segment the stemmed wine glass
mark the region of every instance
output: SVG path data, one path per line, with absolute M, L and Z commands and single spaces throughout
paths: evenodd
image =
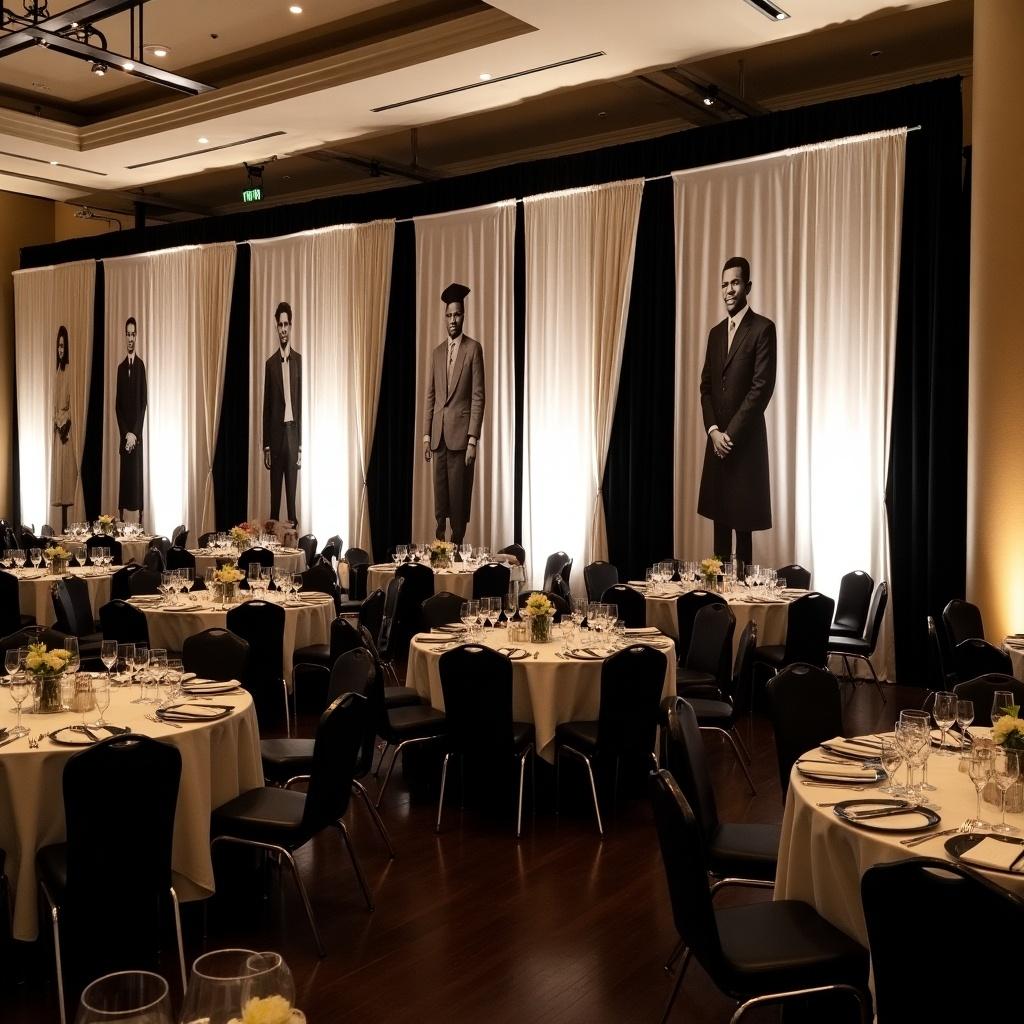
M 927 782 L 927 761 L 931 751 L 930 718 L 929 714 L 923 710 L 907 709 L 900 712 L 900 721 L 913 723 L 923 737 L 923 743 L 914 753 L 914 764 L 922 768 L 921 782 L 918 788 L 919 792 L 934 792 L 937 787 Z
M 99 715 L 96 721 L 90 724 L 101 727 L 108 725 L 104 718 L 104 712 L 109 708 L 111 697 L 109 679 L 105 677 L 93 679 L 92 685 L 93 699 Z
M 976 790 L 977 801 L 975 818 L 968 821 L 971 831 L 984 831 L 991 828 L 991 824 L 981 818 L 981 807 L 982 791 L 991 777 L 993 770 L 993 750 L 989 747 L 971 749 L 968 765 L 968 774 Z
M 471 638 L 476 624 L 478 611 L 477 601 L 471 600 L 467 600 L 462 603 L 460 610 L 460 619 L 466 630 L 465 637 L 467 640 Z
M 113 1024 L 117 1022 L 136 1024 L 172 1024 L 171 1006 L 167 981 L 158 975 L 143 971 L 124 971 L 102 977 L 90 983 L 82 992 L 74 1024 Z
M 101 661 L 107 669 L 108 675 L 117 663 L 118 649 L 118 645 L 116 640 L 103 640 L 101 644 L 100 657 Z
M 956 707 L 956 721 L 961 733 L 960 744 L 960 756 L 963 760 L 970 745 L 970 737 L 967 730 L 974 720 L 975 713 L 973 700 L 958 699 Z
M 1008 691 L 995 691 L 993 694 L 991 714 L 991 723 L 993 727 L 1004 715 L 1008 713 L 1007 708 L 1014 706 L 1014 700 L 1012 692 Z
M 167 668 L 167 649 L 151 649 L 149 653 L 149 681 L 153 684 L 154 694 L 143 701 L 148 704 L 160 704 L 160 699 L 157 693 Z
M 995 747 L 993 751 L 993 778 L 1001 796 L 1001 822 L 993 827 L 993 832 L 1008 834 L 1014 834 L 1019 832 L 1018 828 L 1006 823 L 1006 794 L 1009 789 L 1017 780 L 1020 774 L 1019 751 L 1002 747 Z
M 5 664 L 8 674 L 10 696 L 17 710 L 16 725 L 8 734 L 8 738 L 15 738 L 27 735 L 30 731 L 22 725 L 22 704 L 29 694 L 31 688 L 28 680 L 24 674 L 23 664 L 26 651 L 23 647 L 16 649 L 15 666 L 12 671 L 9 651 L 5 656 Z
M 948 692 L 939 692 L 935 695 L 932 712 L 936 724 L 940 730 L 940 747 L 937 756 L 946 757 L 952 757 L 954 752 L 946 747 L 946 733 L 956 720 L 957 714 L 957 699 L 954 693 Z
M 880 788 L 880 791 L 891 795 L 900 795 L 904 793 L 903 789 L 894 783 L 894 774 L 898 769 L 903 759 L 901 751 L 895 740 L 886 738 L 881 741 L 880 760 L 881 765 L 887 776 L 886 784 Z

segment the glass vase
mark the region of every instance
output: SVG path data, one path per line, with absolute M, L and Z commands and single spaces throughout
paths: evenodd
M 530 638 L 532 642 L 539 643 L 543 643 L 550 642 L 553 617 L 546 615 L 535 615 L 530 617 Z
M 61 682 L 64 672 L 48 673 L 38 676 L 36 680 L 35 707 L 37 713 L 47 714 L 58 713 L 64 710 L 61 699 Z

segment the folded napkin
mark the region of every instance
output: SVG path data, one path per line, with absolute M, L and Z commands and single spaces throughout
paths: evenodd
M 880 757 L 881 747 L 863 746 L 852 743 L 840 736 L 820 743 L 822 747 L 847 757 L 864 760 Z
M 877 772 L 872 768 L 855 764 L 845 765 L 834 765 L 823 763 L 797 761 L 797 766 L 802 772 L 832 778 L 856 781 L 875 781 Z
M 624 634 L 628 637 L 635 636 L 652 636 L 660 634 L 661 631 L 656 627 L 639 627 L 626 629 Z
M 580 660 L 603 660 L 606 656 L 598 653 L 588 648 L 578 648 L 566 652 L 568 657 Z
M 234 708 L 228 706 L 209 704 L 202 704 L 186 702 L 158 709 L 156 713 L 157 717 L 170 721 L 200 721 L 213 720 L 224 717 L 232 712 Z
M 951 749 L 960 749 L 962 744 L 962 738 L 960 734 L 947 729 L 945 736 L 945 747 Z M 937 746 L 942 742 L 942 737 L 941 730 L 933 729 L 930 734 L 932 743 Z
M 221 681 L 206 680 L 183 683 L 182 687 L 185 692 L 195 695 L 201 695 L 205 693 L 219 694 L 234 689 L 239 689 L 241 684 L 236 680 Z
M 426 643 L 446 643 L 451 642 L 453 636 L 449 633 L 437 634 L 420 634 L 415 637 L 417 642 Z
M 505 655 L 511 660 L 520 660 L 523 658 L 528 657 L 528 652 L 521 648 L 517 647 L 506 647 L 497 647 L 497 653 Z
M 971 864 L 1006 871 L 1014 870 L 1024 872 L 1024 846 L 1014 843 L 1008 843 L 987 836 L 971 848 L 960 854 L 960 859 Z M 1020 861 L 1015 869 L 1011 867 L 1019 857 Z

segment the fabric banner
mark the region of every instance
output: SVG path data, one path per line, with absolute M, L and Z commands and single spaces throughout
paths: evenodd
M 415 220 L 417 284 L 415 455 L 413 474 L 412 542 L 420 543 L 437 536 L 497 550 L 514 542 L 514 450 L 516 429 L 514 359 L 514 244 L 516 203 L 510 202 Z M 450 336 L 448 314 L 458 308 L 461 312 L 455 337 Z M 441 296 L 452 283 L 469 289 L 464 295 L 457 286 L 445 302 Z M 448 369 L 449 341 L 453 341 L 451 373 Z
M 178 524 L 188 525 L 192 539 L 215 527 L 211 473 L 223 390 L 229 312 L 236 253 L 234 242 L 214 245 L 182 248 L 104 261 L 105 293 L 105 421 L 103 447 L 102 510 L 134 519 L 133 512 L 155 533 L 169 536 Z
M 526 354 L 523 447 L 523 542 L 531 558 L 533 586 L 540 586 L 546 557 L 562 549 L 573 559 L 572 590 L 584 594 L 583 567 L 591 561 L 608 557 L 601 487 L 618 390 L 643 182 L 638 180 L 524 199 L 526 250 Z
M 14 273 L 20 484 L 22 521 L 38 530 L 47 522 L 60 532 L 63 514 L 68 522 L 82 521 L 85 515 L 81 477 L 81 469 L 92 361 L 94 298 L 96 264 L 92 260 Z
M 674 515 L 676 557 L 698 560 L 715 552 L 713 520 L 730 545 L 742 553 L 742 537 L 725 531 L 753 531 L 752 563 L 776 568 L 795 561 L 812 570 L 812 587 L 835 598 L 842 575 L 856 568 L 868 571 L 876 581 L 890 578 L 884 501 L 892 395 L 905 136 L 904 128 L 672 175 L 675 188 L 677 289 L 676 428 Z M 748 274 L 741 265 L 725 267 L 733 256 L 747 260 Z
M 380 383 L 393 253 L 394 221 L 379 221 L 361 225 L 347 225 L 250 243 L 251 255 L 249 520 L 261 522 L 271 519 L 297 521 L 300 533 L 313 532 L 322 545 L 330 535 L 339 534 L 346 546 L 371 547 L 365 478 L 372 445 Z

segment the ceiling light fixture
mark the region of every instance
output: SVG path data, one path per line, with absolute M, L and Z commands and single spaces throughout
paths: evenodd
M 94 61 L 91 66 L 92 73 L 101 77 L 106 74 L 106 66 L 100 62 Z
M 209 141 L 207 137 L 199 137 L 197 141 L 198 141 L 199 144 L 204 145 L 208 144 L 208 140 Z
M 705 88 L 702 102 L 706 107 L 711 107 L 717 102 L 719 91 L 716 85 L 710 84 Z
M 490 73 L 482 73 L 478 76 L 480 81 L 490 81 L 492 77 Z
M 294 15 L 298 15 L 303 13 L 303 9 L 300 5 L 294 4 L 289 7 L 289 12 Z
M 169 47 L 163 44 L 146 44 L 142 51 L 147 55 L 158 58 L 163 58 L 167 56 L 170 51 Z
M 791 16 L 775 4 L 768 0 L 745 0 L 748 4 L 770 19 L 776 21 L 782 21 L 787 19 Z

